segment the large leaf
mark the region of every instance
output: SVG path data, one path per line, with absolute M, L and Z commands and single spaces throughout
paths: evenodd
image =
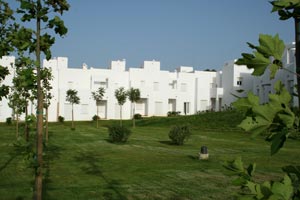
M 238 59 L 236 63 L 238 65 L 245 65 L 250 69 L 254 69 L 252 75 L 259 76 L 260 76 L 266 72 L 264 71 L 268 68 L 271 72 L 270 77 L 272 79 L 274 78 L 277 71 L 282 67 L 282 63 L 281 62 L 283 54 L 285 47 L 284 42 L 280 39 L 278 35 L 275 35 L 274 37 L 270 35 L 260 34 L 259 39 L 259 46 L 256 46 L 250 43 L 248 43 L 249 47 L 255 50 L 257 50 L 252 53 L 254 54 L 249 54 L 243 53 L 242 56 L 243 58 Z
M 246 111 L 254 106 L 260 105 L 259 104 L 259 97 L 255 95 L 251 92 L 249 92 L 247 96 L 248 97 L 243 98 L 239 98 L 237 101 L 233 102 L 233 106 L 236 108 L 240 110 L 242 110 Z
M 273 155 L 277 153 L 283 146 L 286 140 L 286 132 L 284 131 L 277 133 L 271 137 L 271 143 L 272 141 L 271 148 L 271 155 Z
M 252 117 L 248 117 L 241 122 L 242 123 L 237 126 L 242 128 L 246 131 L 248 131 L 250 132 L 255 136 L 261 133 L 262 133 L 268 129 L 272 123 L 271 121 L 267 120 L 264 118 L 260 116 L 257 116 L 254 120 Z
M 275 196 L 280 197 L 277 199 L 289 200 L 292 196 L 293 192 L 293 188 L 291 180 L 286 174 L 282 182 L 274 182 L 271 189 L 274 195 Z

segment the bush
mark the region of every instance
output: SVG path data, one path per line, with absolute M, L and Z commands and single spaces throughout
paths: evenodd
M 58 120 L 61 124 L 62 123 L 64 122 L 64 117 L 60 116 L 59 115 Z
M 180 111 L 169 111 L 167 114 L 168 117 L 175 116 L 179 116 L 180 115 Z
M 96 121 L 100 119 L 101 118 L 97 115 L 94 115 L 92 118 L 93 121 Z
M 142 119 L 142 115 L 138 113 L 136 114 L 134 114 L 134 119 L 136 119 L 137 120 Z
M 6 118 L 6 123 L 7 125 L 11 125 L 12 123 L 12 119 L 13 118 L 10 117 Z
M 188 126 L 186 125 L 177 125 L 173 127 L 172 127 L 169 133 L 169 138 L 171 139 L 173 144 L 179 145 L 183 145 L 184 141 L 188 139 L 188 138 L 191 134 Z
M 131 133 L 131 130 L 123 126 L 117 125 L 113 125 L 108 127 L 109 139 L 112 143 L 125 143 L 128 139 Z

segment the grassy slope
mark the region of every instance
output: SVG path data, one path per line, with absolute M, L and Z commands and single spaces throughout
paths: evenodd
M 258 163 L 257 180 L 281 175 L 280 167 L 289 164 L 299 164 L 297 155 L 299 155 L 299 141 L 292 140 L 276 155 L 270 158 L 269 144 L 264 142 L 262 138 L 251 139 L 249 135 L 236 128 L 236 124 L 242 119 L 240 115 L 232 113 L 209 113 L 204 115 L 168 118 L 149 118 L 137 122 L 138 127 L 134 130 L 128 144 L 118 145 L 107 142 L 107 131 L 104 126 L 117 121 L 101 121 L 102 127 L 98 129 L 89 122 L 78 122 L 75 131 L 71 131 L 69 124 L 50 124 L 50 142 L 47 148 L 45 178 L 44 190 L 45 199 L 164 199 L 231 199 L 232 193 L 238 191 L 231 184 L 232 177 L 228 176 L 228 172 L 221 166 L 223 161 L 241 155 L 245 163 L 254 162 Z M 8 127 L 0 124 L 0 199 L 31 199 L 31 191 L 33 176 L 31 170 L 24 167 L 24 163 L 21 156 L 15 156 L 14 149 L 10 144 L 14 141 L 13 127 Z M 177 146 L 169 145 L 168 132 L 171 125 L 189 123 L 193 128 L 193 134 L 189 141 L 183 146 Z M 210 157 L 209 161 L 198 161 L 197 155 L 202 144 L 208 146 Z M 131 121 L 125 121 L 125 124 L 130 125 Z

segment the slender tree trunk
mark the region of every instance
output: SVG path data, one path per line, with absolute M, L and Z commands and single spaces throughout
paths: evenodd
M 97 104 L 97 128 L 99 128 L 99 123 L 98 125 L 99 117 L 99 113 L 98 115 L 99 111 L 99 106 Z
M 133 117 L 132 115 L 133 123 L 133 128 L 135 128 L 135 103 L 133 103 Z
M 299 74 L 300 74 L 300 18 L 295 18 L 295 35 L 296 51 L 296 73 Z M 298 108 L 300 109 L 300 78 L 298 75 L 297 78 L 297 85 L 298 101 Z
M 17 113 L 16 115 L 16 136 L 17 140 L 19 136 L 19 117 Z
M 46 107 L 46 117 L 45 124 L 46 122 L 45 127 L 46 141 L 47 143 L 49 138 L 48 139 L 49 135 L 48 137 L 48 107 Z
M 122 106 L 120 104 L 120 126 L 122 126 Z
M 41 59 L 40 50 L 41 20 L 39 15 L 39 11 L 41 10 L 41 0 L 37 0 L 37 9 L 36 28 L 36 52 L 37 76 L 37 128 L 37 141 L 36 139 L 37 147 L 37 159 L 38 167 L 36 171 L 35 188 L 35 190 L 34 199 L 39 200 L 43 199 L 42 198 L 42 179 L 43 157 L 43 95 L 41 87 Z
M 25 112 L 25 137 L 26 141 L 29 141 L 29 129 L 27 121 L 28 113 L 28 105 L 26 101 Z
M 73 104 L 72 105 L 72 124 L 71 128 L 74 129 L 74 117 Z

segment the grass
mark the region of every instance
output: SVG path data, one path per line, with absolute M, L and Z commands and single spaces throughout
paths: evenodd
M 222 167 L 223 161 L 241 156 L 246 164 L 253 162 L 257 163 L 256 179 L 261 180 L 282 177 L 281 167 L 290 164 L 299 165 L 298 156 L 300 152 L 299 147 L 300 142 L 296 140 L 289 140 L 281 151 L 274 156 L 270 157 L 270 145 L 260 137 L 252 139 L 250 135 L 235 127 L 242 118 L 238 113 L 229 112 L 227 113 L 208 113 L 195 116 L 186 116 L 166 118 L 150 118 L 137 121 L 137 126 L 126 144 L 113 144 L 108 141 L 107 126 L 118 121 L 101 121 L 101 126 L 98 130 L 93 122 L 77 122 L 75 131 L 70 131 L 70 123 L 67 122 L 63 124 L 55 123 L 50 124 L 50 134 L 49 143 L 45 149 L 46 154 L 44 158 L 45 169 L 44 174 L 44 199 L 108 199 L 112 200 L 159 199 L 181 200 L 196 199 L 233 199 L 233 194 L 238 192 L 238 188 L 231 185 L 233 178 L 227 170 Z M 0 124 L 0 199 L 32 199 L 34 180 L 33 170 L 27 167 L 22 155 L 11 145 L 15 140 L 14 127 Z M 187 123 L 192 127 L 192 137 L 182 146 L 170 145 L 168 135 L 171 125 Z M 207 145 L 210 157 L 208 161 L 198 161 L 198 153 L 202 145 Z M 122 121 L 125 125 L 130 126 L 132 121 Z

